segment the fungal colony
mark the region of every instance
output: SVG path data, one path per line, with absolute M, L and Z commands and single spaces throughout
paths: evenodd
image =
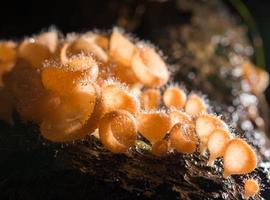
M 111 34 L 86 33 L 81 35 L 70 34 L 66 38 L 60 37 L 56 31 L 46 32 L 18 43 L 7 41 L 0 42 L 0 84 L 1 88 L 0 99 L 0 119 L 12 122 L 12 112 L 16 111 L 24 121 L 31 121 L 40 125 L 41 135 L 48 140 L 54 142 L 66 142 L 83 139 L 94 132 L 98 131 L 98 138 L 105 148 L 114 153 L 125 153 L 136 144 L 136 140 L 144 138 L 152 148 L 151 153 L 157 156 L 165 156 L 170 153 L 190 154 L 199 151 L 203 155 L 208 151 L 210 155 L 208 165 L 213 166 L 217 158 L 223 157 L 225 178 L 237 174 L 246 174 L 252 172 L 256 167 L 257 163 L 256 154 L 250 145 L 243 139 L 235 137 L 226 124 L 221 118 L 209 112 L 204 98 L 193 92 L 189 94 L 181 87 L 175 84 L 169 84 L 170 72 L 168 66 L 155 47 L 147 43 L 130 38 L 119 29 L 113 29 Z M 245 181 L 245 196 L 249 197 L 258 192 L 258 184 L 251 181 Z M 257 76 L 261 88 L 265 88 L 267 76 L 265 72 L 259 71 Z M 247 73 L 255 69 L 245 64 L 242 69 Z M 246 79 L 252 84 L 252 79 Z

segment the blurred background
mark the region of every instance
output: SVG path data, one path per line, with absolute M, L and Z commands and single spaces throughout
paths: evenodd
M 134 6 L 140 4 L 149 4 L 149 9 L 156 9 L 157 3 L 155 0 L 136 1 L 132 0 L 106 0 L 102 1 L 98 0 L 55 1 L 28 1 L 2 0 L 0 4 L 1 11 L 0 16 L 1 21 L 0 26 L 0 39 L 18 39 L 24 36 L 39 32 L 45 28 L 45 29 L 54 24 L 58 29 L 64 33 L 71 32 L 83 32 L 94 28 L 105 29 L 111 28 L 115 23 L 121 9 L 121 2 L 129 3 Z M 246 5 L 255 22 L 256 28 L 261 36 L 262 38 L 265 57 L 265 68 L 270 71 L 270 0 L 242 0 L 242 3 Z M 157 9 L 158 11 L 172 10 L 171 14 L 169 16 L 165 15 L 163 16 L 169 21 L 173 18 L 176 13 L 173 12 L 174 8 L 170 8 L 171 3 L 166 2 L 166 0 L 156 0 L 163 3 L 165 9 Z M 140 27 L 140 29 L 134 30 L 135 34 L 140 37 L 145 38 L 145 27 Z M 224 0 L 225 3 L 229 4 L 241 1 L 239 0 Z M 266 90 L 268 102 L 270 102 L 270 87 Z M 106 13 L 107 9 L 114 10 L 110 14 Z M 159 14 L 163 15 L 163 13 L 155 13 Z

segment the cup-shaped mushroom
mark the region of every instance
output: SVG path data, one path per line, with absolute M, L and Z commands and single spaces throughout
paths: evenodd
M 198 117 L 195 122 L 196 128 L 196 132 L 200 140 L 200 150 L 201 154 L 204 154 L 207 148 L 207 144 L 209 137 L 213 131 L 217 128 L 222 128 L 226 130 L 228 129 L 226 124 L 219 118 L 213 115 L 209 114 L 203 114 Z
M 152 110 L 157 109 L 160 104 L 161 99 L 161 95 L 159 90 L 155 89 L 148 89 L 144 91 L 140 94 L 140 100 L 142 108 L 146 110 Z
M 177 152 L 182 153 L 192 153 L 196 151 L 197 143 L 198 145 L 198 140 L 195 129 L 194 125 L 190 124 L 184 124 L 178 123 L 174 125 L 170 131 L 170 135 L 171 147 L 175 149 Z
M 81 37 L 77 39 L 72 42 L 67 50 L 67 54 L 69 52 L 72 54 L 70 55 L 83 53 L 88 54 L 92 54 L 99 60 L 103 62 L 105 62 L 108 60 L 108 56 L 104 50 L 97 44 L 94 42 L 96 41 L 90 38 L 86 37 L 81 36 L 83 37 Z
M 16 61 L 17 56 L 16 47 L 15 43 L 11 42 L 0 42 L 0 88 L 4 86 L 3 84 L 2 77 L 5 73 L 9 72 L 14 66 Z
M 165 139 L 162 140 L 157 142 L 152 145 L 152 149 L 151 153 L 156 156 L 163 156 L 167 155 L 170 147 L 170 141 L 169 141 Z
M 129 66 L 120 65 L 116 65 L 111 68 L 111 69 L 113 73 L 113 76 L 117 79 L 124 83 L 129 85 L 133 85 L 137 83 L 139 83 L 139 81 L 135 75 L 131 67 Z
M 75 140 L 84 138 L 87 134 L 87 132 L 80 132 L 81 129 L 87 121 L 92 114 L 94 110 L 96 101 L 96 91 L 94 85 L 90 84 L 80 87 L 77 91 L 70 95 L 62 98 L 60 104 L 51 115 L 47 116 L 43 121 L 41 125 L 41 132 L 42 136 L 51 141 L 56 142 L 63 142 Z
M 163 101 L 167 108 L 173 108 L 180 109 L 184 107 L 187 99 L 187 97 L 184 91 L 178 87 L 170 87 L 166 89 L 163 95 Z
M 191 117 L 186 113 L 182 111 L 178 110 L 172 110 L 169 114 L 170 117 L 172 122 L 172 125 L 174 125 L 178 123 L 185 124 L 194 124 L 194 123 Z
M 165 113 L 156 112 L 154 113 L 144 113 L 139 115 L 137 119 L 138 121 L 138 129 L 141 134 L 148 140 L 153 144 L 157 142 L 162 140 L 171 128 L 171 121 L 169 116 Z
M 194 117 L 196 117 L 205 112 L 206 112 L 206 105 L 203 99 L 198 96 L 199 95 L 193 94 L 191 96 L 190 94 L 186 102 L 185 107 L 185 112 L 186 112 L 190 115 Z
M 27 39 L 20 44 L 18 51 L 18 57 L 19 57 L 25 60 L 31 64 L 31 66 L 36 67 L 40 67 L 42 63 L 46 60 L 51 58 L 52 57 L 52 53 L 51 53 L 49 48 L 46 46 L 42 44 L 35 41 L 35 39 Z
M 118 63 L 125 66 L 130 66 L 131 64 L 131 60 L 133 56 L 136 46 L 125 36 L 116 29 L 115 29 L 112 34 L 110 39 L 109 48 L 109 54 L 112 59 Z
M 95 102 L 95 106 L 93 111 L 91 115 L 88 119 L 84 125 L 78 132 L 83 135 L 84 134 L 89 134 L 94 133 L 94 132 L 98 127 L 98 125 L 103 113 L 102 112 L 102 102 L 101 89 L 97 84 L 93 83 L 93 85 L 95 88 L 95 98 L 96 96 Z
M 68 62 L 69 66 L 62 66 L 59 64 L 61 66 L 54 66 L 54 64 L 50 65 L 47 66 L 42 69 L 41 76 L 42 82 L 44 86 L 47 90 L 55 92 L 61 95 L 68 95 L 73 92 L 73 91 L 77 86 L 79 84 L 95 81 L 98 75 L 98 67 L 96 63 L 91 57 L 86 57 L 88 58 L 83 57 L 82 60 L 72 60 Z
M 136 96 L 129 92 L 128 88 L 119 84 L 111 84 L 104 86 L 102 89 L 102 106 L 103 112 L 104 114 L 108 112 L 110 112 L 117 109 L 121 109 L 126 110 L 133 114 L 135 114 L 139 111 L 140 106 L 139 102 Z
M 251 172 L 256 168 L 257 164 L 257 160 L 256 155 L 254 151 L 248 143 L 243 140 L 239 138 L 235 138 L 237 139 L 232 139 L 228 144 L 225 151 L 224 156 L 224 171 L 223 176 L 226 178 L 231 175 L 238 174 L 238 175 L 242 174 L 246 174 Z
M 137 127 L 135 118 L 127 111 L 123 110 L 116 110 L 105 114 L 101 119 L 99 125 L 99 136 L 101 141 L 105 148 L 109 150 L 114 153 L 125 153 L 129 148 L 135 144 L 135 142 L 137 135 Z
M 58 44 L 58 35 L 57 31 L 49 31 L 47 32 L 41 33 L 40 35 L 36 36 L 36 39 L 37 43 L 41 44 L 45 46 L 47 46 L 51 53 L 54 53 L 56 51 Z
M 151 87 L 159 87 L 163 85 L 168 82 L 169 76 L 169 72 L 167 67 L 165 63 L 159 54 L 152 48 L 148 46 L 144 45 L 143 46 L 138 48 L 134 54 L 134 55 L 131 62 L 132 68 L 135 74 L 140 81 L 142 83 L 146 86 Z
M 244 195 L 245 199 L 249 199 L 250 197 L 254 197 L 255 195 L 259 193 L 260 190 L 260 186 L 257 180 L 253 179 L 247 179 L 246 181 L 245 179 L 244 188 Z
M 225 130 L 221 128 L 218 128 L 214 130 L 209 137 L 208 140 L 207 146 L 210 154 L 209 158 L 208 165 L 213 166 L 215 159 L 224 155 L 227 145 L 232 138 L 231 133 L 227 130 Z

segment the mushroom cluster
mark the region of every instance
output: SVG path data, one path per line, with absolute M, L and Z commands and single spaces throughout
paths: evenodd
M 219 117 L 210 113 L 204 98 L 197 94 L 192 92 L 188 94 L 182 87 L 174 84 L 168 84 L 170 76 L 170 71 L 162 56 L 155 47 L 150 44 L 130 38 L 120 30 L 116 28 L 109 34 L 87 33 L 80 35 L 72 34 L 64 38 L 54 31 L 46 32 L 18 43 L 12 42 L 0 42 L 0 118 L 12 123 L 12 111 L 17 111 L 23 121 L 31 121 L 40 125 L 40 132 L 43 137 L 53 142 L 67 142 L 82 139 L 96 131 L 101 142 L 105 148 L 114 153 L 125 153 L 136 144 L 136 140 L 143 138 L 151 147 L 152 155 L 163 156 L 174 152 L 186 154 L 191 154 L 198 150 L 203 156 L 207 150 L 209 154 L 209 165 L 213 166 L 216 159 L 223 156 L 224 164 L 224 178 L 236 174 L 246 174 L 252 172 L 256 167 L 257 163 L 256 154 L 250 145 L 243 139 L 234 136 L 225 122 Z M 257 189 L 253 189 L 252 183 L 246 182 L 246 196 L 252 196 Z M 247 74 L 252 69 L 245 64 L 244 69 Z M 257 78 L 264 77 L 263 71 Z M 250 83 L 254 79 L 248 79 Z M 262 85 L 266 84 L 262 80 Z

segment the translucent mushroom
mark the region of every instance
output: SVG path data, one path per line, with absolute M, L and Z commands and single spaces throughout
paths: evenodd
M 16 44 L 12 42 L 6 41 L 8 42 L 0 42 L 0 88 L 4 86 L 2 78 L 4 74 L 10 71 L 14 66 L 16 62 L 17 57 L 17 53 L 15 47 L 16 49 Z
M 169 72 L 167 67 L 165 63 L 159 54 L 152 48 L 146 45 L 143 45 L 137 49 L 132 59 L 131 65 L 134 72 L 136 76 L 140 81 L 142 83 L 146 86 L 151 87 L 159 87 L 163 85 L 168 81 L 169 77 Z
M 169 108 L 173 108 L 180 109 L 184 107 L 186 102 L 187 97 L 184 91 L 178 87 L 170 87 L 166 89 L 163 95 L 163 101 L 165 105 Z
M 230 132 L 226 130 L 220 128 L 216 128 L 211 134 L 208 139 L 208 141 L 207 145 L 210 155 L 208 163 L 208 165 L 212 166 L 213 165 L 216 158 L 221 157 L 224 155 L 227 145 L 231 139 L 232 137 Z
M 153 113 L 145 113 L 141 114 L 137 117 L 138 123 L 138 129 L 141 134 L 153 144 L 157 142 L 162 140 L 170 129 L 171 127 L 171 122 L 170 117 L 165 113 L 155 112 Z
M 107 62 L 108 60 L 108 56 L 104 50 L 97 44 L 94 42 L 96 41 L 88 37 L 83 37 L 83 36 L 73 41 L 70 45 L 68 49 L 71 54 L 79 54 L 83 52 L 83 53 L 88 54 L 92 54 L 99 60 L 103 62 Z
M 204 154 L 207 148 L 207 144 L 209 137 L 213 131 L 217 128 L 222 128 L 226 130 L 228 129 L 226 124 L 219 118 L 213 115 L 207 114 L 203 114 L 198 117 L 195 122 L 196 128 L 196 132 L 200 140 L 200 150 L 201 154 Z
M 150 110 L 157 109 L 160 103 L 161 99 L 161 95 L 159 90 L 155 89 L 148 89 L 144 91 L 140 94 L 140 99 L 142 108 L 148 110 Z
M 239 138 L 235 138 L 237 139 L 232 139 L 228 144 L 224 154 L 224 171 L 223 176 L 226 178 L 231 175 L 238 174 L 246 174 L 251 172 L 256 168 L 257 164 L 257 160 L 256 155 L 254 151 L 247 142 Z
M 199 95 L 193 94 L 191 95 L 189 95 L 185 105 L 185 112 L 186 112 L 192 116 L 195 117 L 205 112 L 206 112 L 206 105 L 203 99 L 198 96 Z
M 105 148 L 109 150 L 114 153 L 125 153 L 129 148 L 135 144 L 135 142 L 137 134 L 137 127 L 135 119 L 130 113 L 124 110 L 115 110 L 104 115 L 99 124 L 99 136 L 101 141 Z
M 191 117 L 186 113 L 182 111 L 178 110 L 173 110 L 171 111 L 170 111 L 169 115 L 171 119 L 172 123 L 172 125 L 174 125 L 178 123 L 185 124 L 194 124 L 194 123 Z
M 96 102 L 96 93 L 95 86 L 91 84 L 83 85 L 79 88 L 77 88 L 77 91 L 70 95 L 62 98 L 59 106 L 48 116 L 42 121 L 41 126 L 41 133 L 43 137 L 51 141 L 58 142 L 65 142 L 83 138 L 89 133 L 80 131 L 91 116 L 94 110 Z
M 40 67 L 43 62 L 47 59 L 50 59 L 52 56 L 52 54 L 49 48 L 43 44 L 36 41 L 35 39 L 31 38 L 32 39 L 27 39 L 23 41 L 20 45 L 18 49 L 18 57 L 19 57 L 25 60 L 31 64 L 31 66 L 36 67 Z
M 246 181 L 245 179 L 244 188 L 244 195 L 245 199 L 249 199 L 250 197 L 254 197 L 255 195 L 259 193 L 260 190 L 260 186 L 257 180 L 253 179 L 247 179 Z
M 136 47 L 131 41 L 118 30 L 116 29 L 114 29 L 110 39 L 109 48 L 109 54 L 111 58 L 122 65 L 126 66 L 130 66 L 131 64 L 131 60 L 135 51 Z
M 78 85 L 84 82 L 88 82 L 95 81 L 98 75 L 98 66 L 96 62 L 92 57 L 86 56 L 78 56 L 69 60 L 64 66 L 59 63 L 50 63 L 45 67 L 41 71 L 41 76 L 42 82 L 44 86 L 47 90 L 55 92 L 61 95 L 67 95 L 73 91 Z
M 131 93 L 128 89 L 128 88 L 120 84 L 116 83 L 109 83 L 109 84 L 102 87 L 102 106 L 103 112 L 104 114 L 111 111 L 118 109 L 121 109 L 129 111 L 130 113 L 135 114 L 139 111 L 140 105 L 140 104 L 136 96 Z
M 194 125 L 188 124 L 184 124 L 178 123 L 174 125 L 170 131 L 170 137 L 171 147 L 175 149 L 177 152 L 182 153 L 192 153 L 196 151 L 196 148 L 198 143 L 198 139 L 196 134 Z
M 58 42 L 58 35 L 57 31 L 49 31 L 47 32 L 42 33 L 39 35 L 35 37 L 37 38 L 35 38 L 37 42 L 37 43 L 42 44 L 42 45 L 47 46 L 51 53 L 53 53 L 57 50 Z

